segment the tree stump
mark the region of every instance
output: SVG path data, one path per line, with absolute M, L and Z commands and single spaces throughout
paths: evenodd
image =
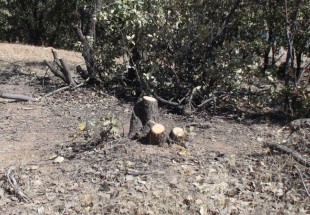
M 161 124 L 156 123 L 156 124 L 152 126 L 149 132 L 148 137 L 148 144 L 155 145 L 163 146 L 166 142 L 165 129 L 165 127 Z
M 144 97 L 138 100 L 133 109 L 133 110 L 130 123 L 130 127 L 128 136 L 130 139 L 134 139 L 139 138 L 145 135 L 149 132 L 150 128 L 154 123 L 158 122 L 159 117 L 158 112 L 158 103 L 156 99 L 152 97 L 146 96 L 144 96 Z
M 184 142 L 186 134 L 185 133 L 183 129 L 179 127 L 174 127 L 176 128 L 173 128 L 169 134 L 170 139 L 172 142 L 173 143 L 180 145 L 184 145 Z

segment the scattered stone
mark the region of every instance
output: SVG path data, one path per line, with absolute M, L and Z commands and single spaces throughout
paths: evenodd
M 53 163 L 62 163 L 64 161 L 64 157 L 59 156 L 53 160 Z
M 93 205 L 93 201 L 94 199 L 92 195 L 88 194 L 84 195 L 80 195 L 80 201 L 82 205 L 82 206 L 86 207 L 84 206 L 91 206 Z
M 37 212 L 38 210 L 38 214 L 43 214 L 45 211 L 45 209 L 42 205 L 40 208 L 38 208 Z

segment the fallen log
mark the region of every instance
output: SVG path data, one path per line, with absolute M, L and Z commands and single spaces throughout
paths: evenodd
M 274 150 L 287 154 L 291 155 L 295 160 L 301 164 L 307 166 L 305 167 L 310 167 L 310 161 L 309 161 L 305 158 L 298 152 L 286 146 L 281 144 L 277 144 L 269 142 L 266 142 L 264 145 L 264 147 L 268 147 L 272 150 Z
M 12 99 L 24 101 L 38 101 L 39 99 L 25 95 L 17 94 L 8 93 L 0 92 L 0 97 L 3 98 Z

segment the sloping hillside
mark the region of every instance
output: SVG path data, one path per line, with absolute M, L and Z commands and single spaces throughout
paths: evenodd
M 202 214 L 309 214 L 310 210 L 308 193 L 310 177 L 308 169 L 294 160 L 291 156 L 278 153 L 272 153 L 261 145 L 265 142 L 285 143 L 290 147 L 297 150 L 309 160 L 309 131 L 301 129 L 288 137 L 290 130 L 284 126 L 288 123 L 269 116 L 258 115 L 251 118 L 244 118 L 240 116 L 209 116 L 201 114 L 184 117 L 172 114 L 160 108 L 160 121 L 166 126 L 168 131 L 175 126 L 184 127 L 189 124 L 193 126 L 188 134 L 188 148 L 172 145 L 168 147 L 145 145 L 127 138 L 130 117 L 133 104 L 124 103 L 98 90 L 80 87 L 74 90 L 60 92 L 36 102 L 23 102 L 0 98 L 0 214 Z M 61 82 L 48 71 L 42 60 L 52 60 L 51 48 L 29 46 L 17 44 L 0 43 L 0 92 L 18 93 L 39 97 L 62 86 Z M 112 117 L 120 120 L 119 136 L 114 136 L 96 146 L 90 145 L 84 126 L 103 117 Z M 80 53 L 61 50 L 57 50 L 59 56 L 65 59 L 72 70 L 79 64 L 84 63 Z

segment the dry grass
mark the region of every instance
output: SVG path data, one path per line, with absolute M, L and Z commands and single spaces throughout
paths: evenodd
M 29 62 L 36 63 L 40 63 L 44 61 L 42 60 L 46 60 L 53 61 L 53 59 L 51 51 L 52 47 L 43 47 L 18 44 L 0 43 L 0 61 L 2 61 L 8 63 L 31 63 Z M 68 63 L 77 64 L 83 64 L 84 62 L 83 58 L 81 54 L 81 53 L 71 51 L 61 50 L 57 50 L 59 57 L 64 58 Z

